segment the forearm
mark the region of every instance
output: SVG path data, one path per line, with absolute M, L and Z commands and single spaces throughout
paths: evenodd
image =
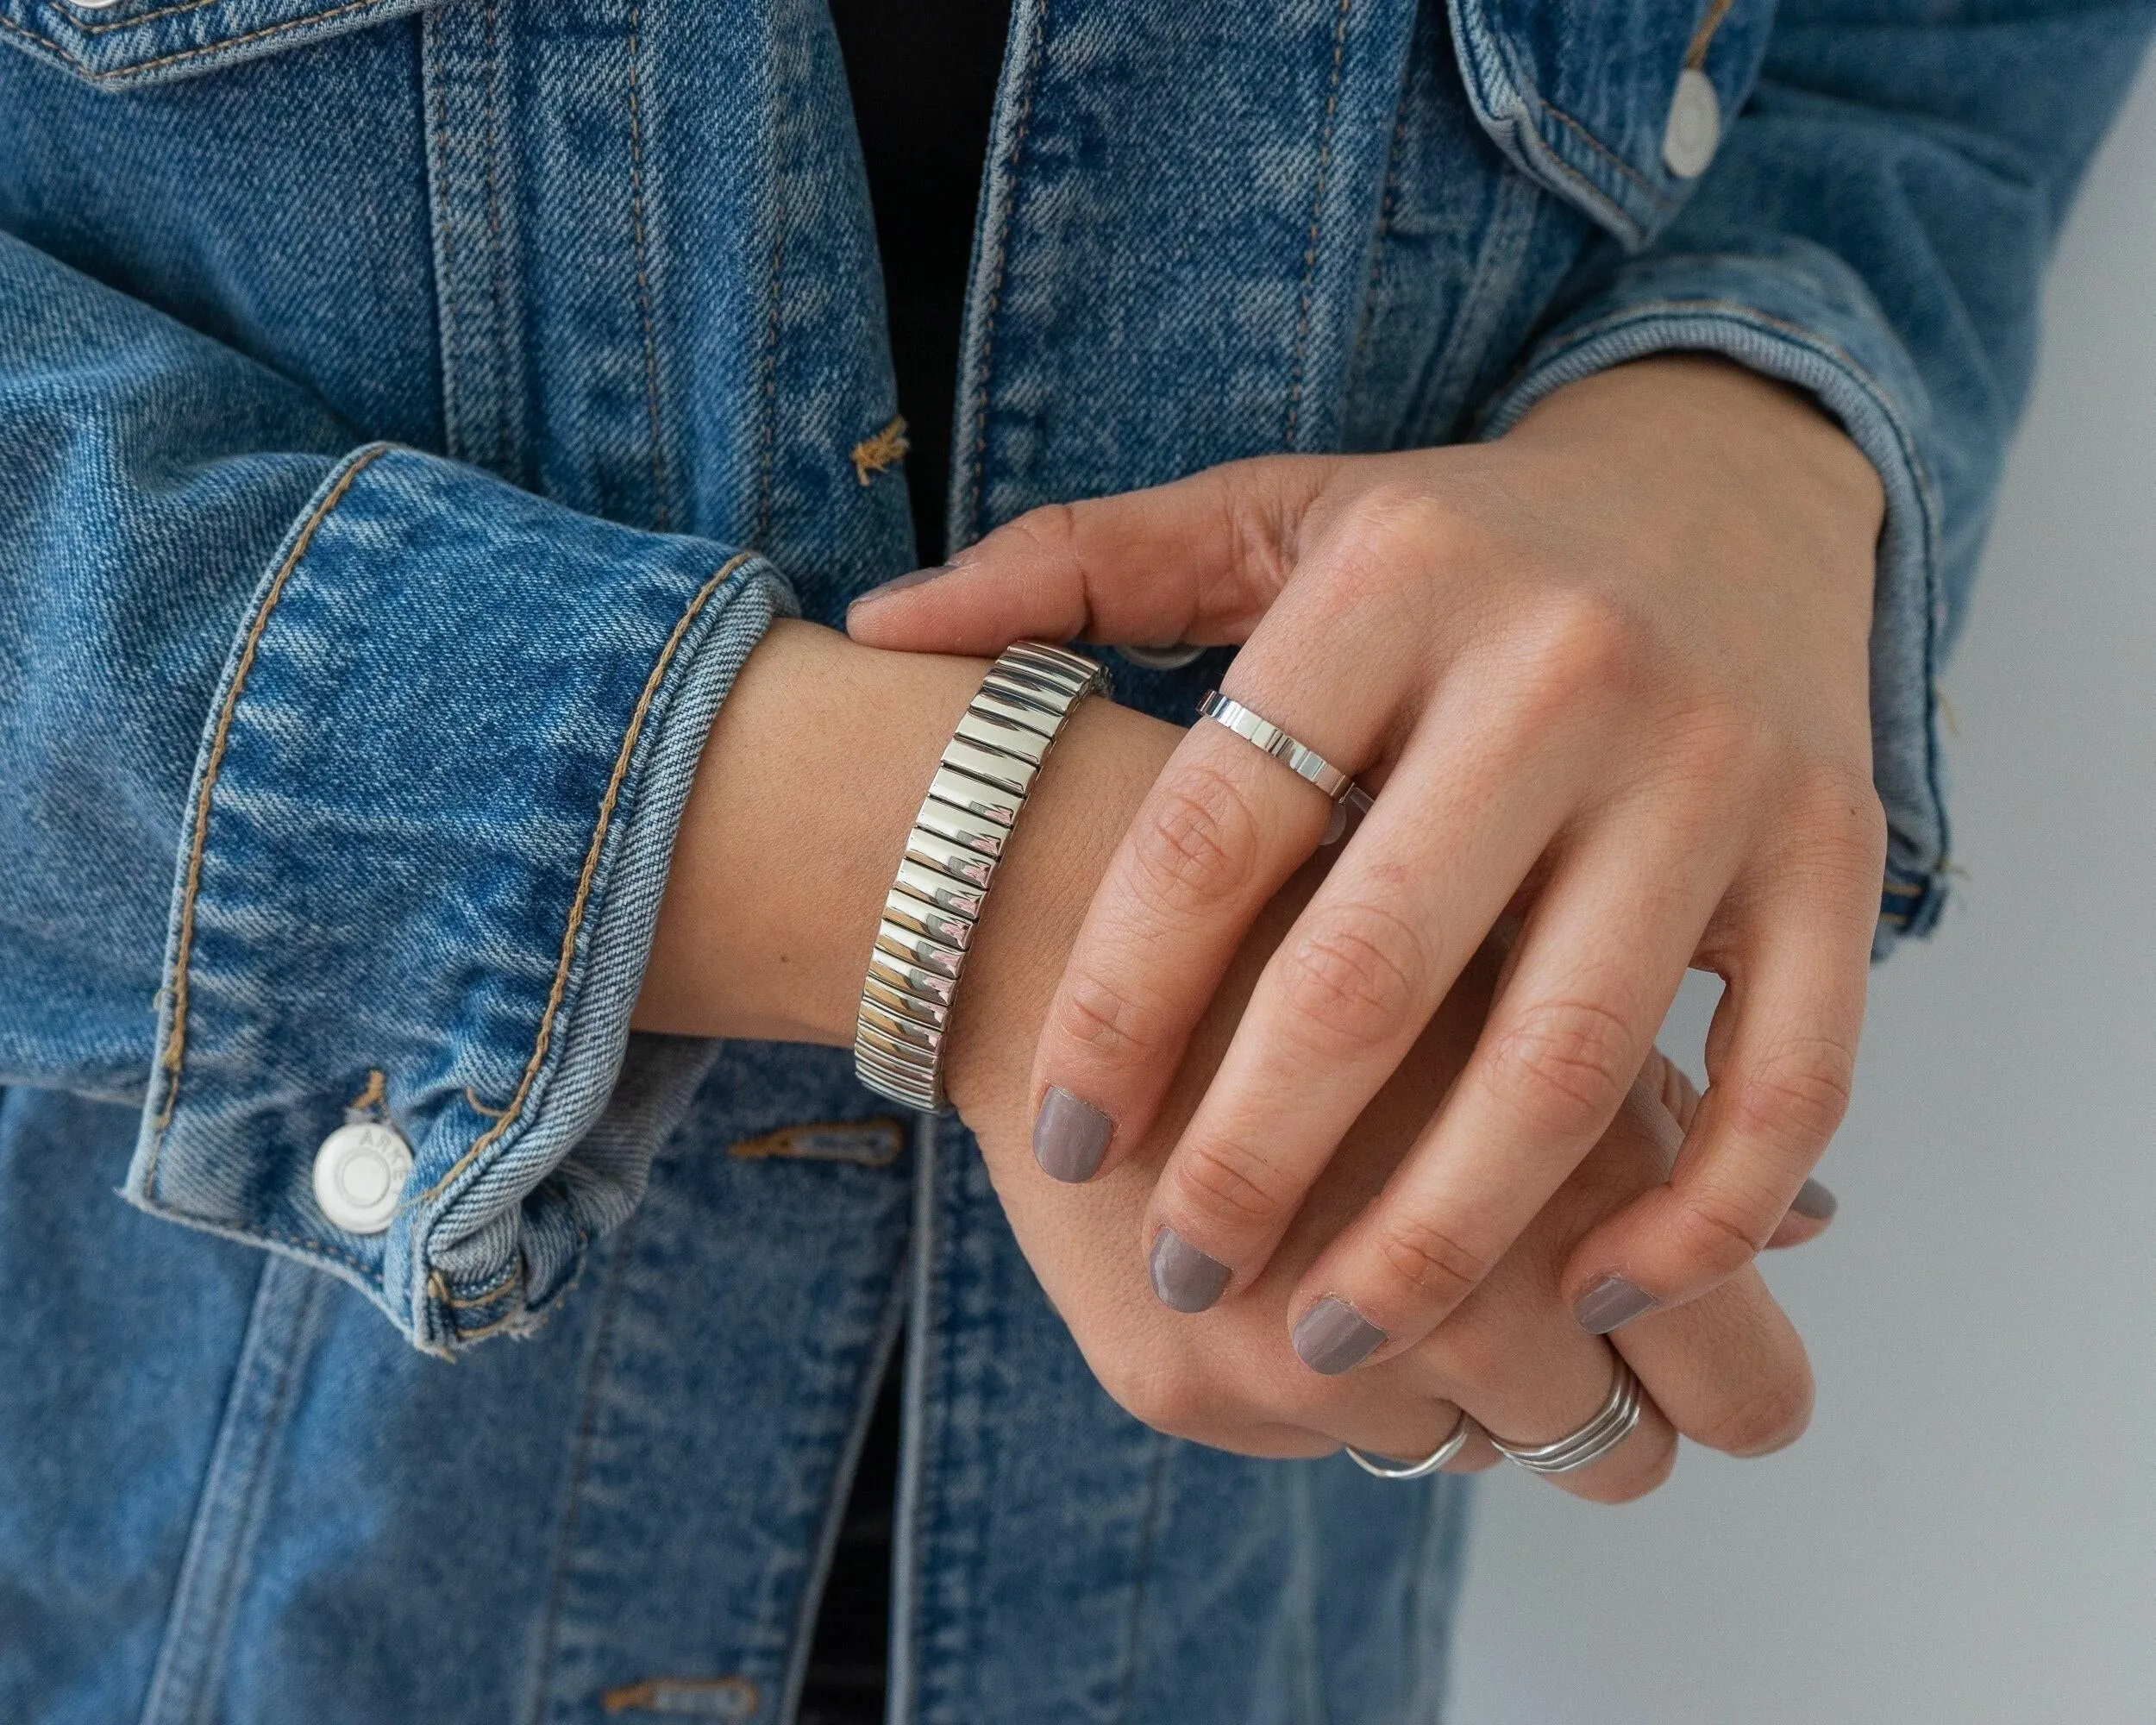
M 981 660 L 874 651 L 812 624 L 779 622 L 751 656 L 711 731 L 680 832 L 653 952 L 634 1019 L 636 1028 L 686 1034 L 848 1044 L 881 906 L 938 756 L 986 668 Z M 984 1020 L 1027 1025 L 1026 1046 L 1106 858 L 1178 736 L 1174 727 L 1100 699 L 1080 706 L 1049 758 L 1000 869 L 959 996 L 950 1059 L 959 1070 L 983 1040 Z

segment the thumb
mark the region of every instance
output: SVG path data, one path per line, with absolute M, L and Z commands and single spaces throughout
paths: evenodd
M 862 595 L 848 611 L 847 631 L 858 643 L 877 648 L 987 655 L 1022 638 L 1082 639 L 1104 644 L 1225 643 L 1244 640 L 1287 579 L 1302 517 L 1336 464 L 1326 457 L 1269 456 L 1221 466 L 1169 484 L 1108 498 L 1042 506 L 1000 527 L 939 568 L 915 571 Z

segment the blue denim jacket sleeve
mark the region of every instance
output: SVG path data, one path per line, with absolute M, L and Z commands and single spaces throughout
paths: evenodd
M 0 1078 L 142 1102 L 144 1122 L 126 1194 L 148 1211 L 301 1257 L 361 1287 L 418 1346 L 435 1351 L 534 1322 L 572 1280 L 587 1242 L 624 1215 L 641 1193 L 660 1101 L 693 1076 L 696 1046 L 627 1033 L 677 825 L 704 736 L 742 661 L 791 593 L 768 563 L 711 543 L 599 522 L 442 458 L 358 441 L 309 394 L 267 369 L 0 234 L 0 768 L 13 808 L 0 826 Z M 316 1149 L 354 1108 L 407 1139 L 417 1163 L 388 1230 L 363 1237 L 333 1226 L 311 1193 Z
M 2156 9 L 2028 0 L 1941 6 L 1930 0 L 1876 0 L 1855 9 L 1825 0 L 1788 0 L 1777 13 L 1756 85 L 1692 196 L 1651 238 L 1604 215 L 1612 233 L 1583 268 L 1521 368 L 1484 414 L 1483 435 L 1499 436 L 1549 392 L 1597 369 L 1673 348 L 1714 351 L 1812 392 L 1878 467 L 1889 504 L 1879 552 L 1871 659 L 1874 768 L 1891 837 L 1876 953 L 1902 932 L 1928 932 L 1942 907 L 1949 852 L 1934 687 L 1942 656 L 1963 618 L 2007 443 L 2033 372 L 2041 271 L 2080 173 L 2132 80 Z

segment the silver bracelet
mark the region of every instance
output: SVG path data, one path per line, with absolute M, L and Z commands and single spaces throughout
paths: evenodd
M 866 1087 L 904 1106 L 930 1113 L 946 1107 L 942 1061 L 950 1013 L 973 935 L 1005 844 L 1055 739 L 1081 699 L 1106 688 L 1106 669 L 1087 657 L 1041 643 L 1024 641 L 1009 648 L 991 667 L 947 745 L 907 839 L 906 854 L 887 899 L 862 992 L 855 1040 L 856 1071 Z

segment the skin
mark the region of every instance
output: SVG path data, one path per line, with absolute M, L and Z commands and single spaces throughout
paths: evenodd
M 1081 1189 L 1050 1179 L 1030 1151 L 1031 1057 L 1066 958 L 1119 837 L 1176 747 L 1181 732 L 1104 700 L 1082 705 L 1049 760 L 999 873 L 970 956 L 951 1032 L 947 1075 L 956 1103 L 974 1129 L 1018 1242 L 1103 1385 L 1128 1410 L 1156 1427 L 1247 1454 L 1320 1455 L 1344 1442 L 1402 1457 L 1429 1453 L 1463 1410 L 1517 1442 L 1545 1442 L 1583 1423 L 1608 1392 L 1614 1342 L 1583 1333 L 1564 1309 L 1560 1271 L 1581 1237 L 1667 1172 L 1688 1091 L 1659 1057 L 1649 1061 L 1612 1127 L 1450 1324 L 1379 1368 L 1329 1379 L 1307 1371 L 1287 1341 L 1291 1294 L 1335 1228 L 1380 1189 L 1471 1052 L 1500 965 L 1495 948 L 1479 957 L 1424 1031 L 1414 1054 L 1346 1134 L 1266 1272 L 1238 1300 L 1194 1317 L 1167 1311 L 1148 1291 L 1141 1231 L 1153 1186 L 1278 943 L 1324 881 L 1322 862 L 1298 872 L 1257 919 L 1197 1026 L 1153 1131 L 1103 1180 Z M 934 761 L 986 667 L 979 661 L 874 652 L 812 625 L 781 622 L 751 657 L 712 731 L 686 810 L 635 1023 L 644 1030 L 846 1044 L 879 908 Z M 1614 1502 L 1639 1496 L 1667 1476 L 1679 1432 L 1736 1453 L 1757 1453 L 1793 1440 L 1806 1421 L 1812 1387 L 1801 1342 L 1749 1268 L 1695 1305 L 1642 1322 L 1616 1339 L 1651 1398 L 1639 1429 L 1605 1461 L 1557 1482 L 1580 1496 Z M 1488 1465 L 1495 1453 L 1479 1438 L 1453 1465 Z M 1789 1218 L 1789 1240 L 1810 1238 L 1822 1224 Z
M 1035 511 L 981 541 L 943 574 L 864 598 L 848 620 L 854 638 L 883 647 L 984 653 L 1017 638 L 1243 643 L 1224 689 L 1357 775 L 1379 799 L 1267 962 L 1234 1035 L 1154 1186 L 1142 1232 L 1165 1229 L 1228 1268 L 1230 1302 L 1275 1285 L 1275 1264 L 1357 1120 L 1400 1070 L 1502 917 L 1520 931 L 1470 1059 L 1385 1183 L 1300 1270 L 1290 1313 L 1339 1299 L 1370 1325 L 1374 1362 L 1413 1349 L 1480 1288 L 1610 1128 L 1688 965 L 1727 980 L 1708 1047 L 1709 1084 L 1672 1169 L 1572 1243 L 1562 1283 L 1582 1327 L 1597 1331 L 1720 1288 L 1773 1238 L 1843 1113 L 1852 1072 L 1886 840 L 1871 775 L 1866 644 L 1882 488 L 1861 452 L 1804 398 L 1719 361 L 1675 356 L 1622 367 L 1556 391 L 1498 442 L 1363 457 L 1263 457 L 1134 494 Z M 1055 1086 L 1108 1117 L 1105 1178 L 1155 1140 L 1194 1033 L 1257 925 L 1317 844 L 1330 808 L 1311 786 L 1217 724 L 1185 736 L 1108 862 L 1050 1008 L 1033 1068 L 1033 1105 Z

